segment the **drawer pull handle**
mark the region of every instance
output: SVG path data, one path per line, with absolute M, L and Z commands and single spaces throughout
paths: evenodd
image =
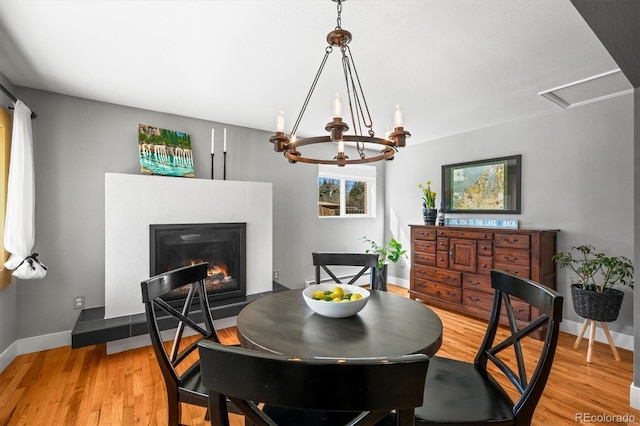
M 504 239 L 503 237 L 503 241 L 508 243 L 510 244 L 514 244 L 519 240 L 516 238 L 512 239 L 514 240 L 509 240 L 511 239 L 505 237 Z
M 481 267 L 482 269 L 486 269 L 488 266 L 486 264 L 482 264 Z
M 450 291 L 446 291 L 446 294 L 449 296 L 455 296 L 458 295 L 454 292 Z
M 469 285 L 477 287 L 480 286 L 480 282 L 474 282 L 470 280 L 468 280 L 468 283 Z
M 514 262 L 518 260 L 519 258 L 516 256 L 515 256 L 511 258 L 508 257 L 510 256 L 505 256 L 507 255 L 503 256 L 505 260 Z
M 420 274 L 425 275 L 426 273 L 427 272 L 420 270 L 415 271 Z
M 470 296 L 468 296 L 468 300 L 472 302 L 476 303 L 480 302 L 480 299 L 478 298 L 474 298 Z
M 481 249 L 481 250 L 486 251 L 487 249 L 487 247 L 486 246 L 482 246 Z

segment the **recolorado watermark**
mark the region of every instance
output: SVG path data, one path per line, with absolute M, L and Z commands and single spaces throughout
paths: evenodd
M 601 413 L 597 414 L 593 413 L 575 413 L 575 422 L 588 423 L 624 423 L 635 422 L 636 418 L 634 414 L 629 413 L 621 414 L 609 414 Z

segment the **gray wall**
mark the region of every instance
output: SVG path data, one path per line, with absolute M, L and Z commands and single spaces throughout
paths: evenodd
M 521 228 L 546 228 L 559 229 L 558 249 L 563 251 L 584 243 L 589 243 L 613 255 L 622 255 L 634 259 L 634 196 L 633 95 L 621 97 L 555 113 L 503 124 L 407 148 L 394 162 L 388 164 L 386 172 L 387 204 L 397 218 L 400 228 L 408 232 L 408 225 L 422 223 L 420 193 L 416 184 L 430 179 L 434 185 L 433 189 L 440 193 L 441 183 L 441 165 L 518 154 L 522 154 L 522 214 L 504 217 L 519 219 Z M 629 335 L 633 334 L 633 295 L 625 288 L 626 294 L 619 320 L 609 325 L 610 329 Z M 568 271 L 562 269 L 557 276 L 558 289 L 566 298 L 564 318 L 581 323 L 582 319 L 575 314 L 571 303 Z M 409 270 L 405 268 L 391 272 L 408 278 Z
M 85 294 L 87 307 L 104 305 L 104 172 L 139 173 L 137 145 L 137 123 L 143 123 L 186 132 L 191 135 L 195 161 L 196 178 L 210 178 L 210 157 L 211 127 L 217 130 L 215 177 L 222 179 L 222 129 L 227 126 L 227 180 L 272 182 L 274 198 L 274 236 L 273 247 L 274 269 L 280 270 L 280 282 L 291 287 L 302 287 L 304 280 L 312 278 L 311 250 L 364 251 L 359 236 L 368 235 L 376 238 L 382 235 L 382 219 L 321 220 L 317 218 L 317 166 L 302 164 L 290 165 L 282 155 L 275 153 L 268 139 L 270 135 L 266 132 L 179 116 L 125 107 L 19 87 L 16 94 L 38 113 L 38 118 L 33 122 L 36 172 L 36 244 L 34 249 L 49 268 L 49 273 L 43 281 L 17 281 L 17 339 L 72 329 L 79 311 L 72 309 L 72 296 Z M 384 165 L 378 166 L 379 183 L 378 217 L 383 218 L 383 197 Z
M 14 283 L 4 289 L 0 289 L 0 354 L 12 344 L 17 338 L 17 316 L 16 312 L 17 302 L 17 290 L 14 279 Z M 15 88 L 7 78 L 0 72 L 0 83 L 15 94 Z M 2 108 L 6 108 L 14 103 L 0 91 L 0 104 Z

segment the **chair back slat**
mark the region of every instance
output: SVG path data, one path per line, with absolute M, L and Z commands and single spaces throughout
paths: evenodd
M 366 423 L 372 418 L 378 419 L 392 410 L 412 410 L 421 404 L 428 362 L 428 356 L 419 354 L 388 358 L 346 359 L 304 359 L 221 345 L 215 342 L 201 341 L 199 345 L 203 384 L 209 388 L 210 396 L 215 393 L 225 395 L 240 409 L 256 410 L 247 401 L 259 401 L 268 405 L 308 410 L 369 412 L 373 413 L 358 421 Z M 261 417 L 261 413 L 248 413 L 249 417 Z
M 207 276 L 208 264 L 202 263 L 196 265 L 183 267 L 154 276 L 142 282 L 142 297 L 151 341 L 162 372 L 166 380 L 174 381 L 179 387 L 181 380 L 181 375 L 177 370 L 189 356 L 196 351 L 198 340 L 207 339 L 219 340 L 213 325 L 205 287 L 205 280 Z M 199 335 L 194 341 L 186 345 L 182 342 L 187 327 L 194 334 Z M 178 302 L 175 296 L 175 290 L 188 289 L 182 300 L 182 306 L 174 307 Z M 173 330 L 171 348 L 167 347 L 164 334 L 169 330 Z M 189 366 L 195 362 L 197 358 L 188 362 Z M 203 322 L 204 328 L 198 325 Z M 181 367 L 182 371 L 188 367 Z
M 318 252 L 313 252 L 312 255 L 315 268 L 315 284 L 319 284 L 322 280 L 321 275 L 321 270 L 323 270 L 337 283 L 342 284 L 341 278 L 336 275 L 336 270 L 331 267 L 339 267 L 352 266 L 361 268 L 355 275 L 351 276 L 347 284 L 353 285 L 362 275 L 369 272 L 373 280 L 374 271 L 377 266 L 379 256 L 375 253 L 340 253 Z
M 491 283 L 495 291 L 492 311 L 484 340 L 477 354 L 475 363 L 486 368 L 487 361 L 495 365 L 509 380 L 520 395 L 513 410 L 516 416 L 531 417 L 541 395 L 549 375 L 556 348 L 562 314 L 563 297 L 557 292 L 531 280 L 496 270 L 491 270 Z M 514 298 L 529 304 L 532 317 L 530 323 L 519 328 L 512 304 Z M 533 333 L 542 333 L 543 343 L 541 350 L 532 357 L 525 356 L 522 342 L 527 337 L 531 337 Z M 500 320 L 506 316 L 509 327 L 507 337 L 495 344 Z M 531 365 L 531 370 L 527 371 L 527 360 Z M 513 352 L 505 350 L 513 347 Z

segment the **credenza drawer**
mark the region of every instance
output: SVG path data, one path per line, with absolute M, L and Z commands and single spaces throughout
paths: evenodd
M 516 265 L 512 264 L 500 263 L 496 261 L 494 264 L 494 269 L 502 271 L 524 278 L 530 278 L 531 269 L 527 266 Z
M 462 284 L 463 288 L 493 293 L 494 291 L 491 285 L 491 280 L 490 276 L 486 275 L 474 275 L 465 273 L 463 276 L 463 280 Z
M 447 270 L 417 265 L 414 264 L 411 273 L 413 278 L 420 279 L 456 287 L 461 287 L 461 273 Z
M 490 271 L 493 267 L 493 257 L 489 256 L 478 256 L 477 269 L 477 273 L 479 274 L 490 275 Z
M 436 255 L 434 254 L 422 253 L 418 252 L 414 252 L 414 263 L 419 265 L 432 266 L 436 266 Z
M 495 247 L 494 258 L 496 263 L 506 264 L 510 264 L 526 266 L 530 266 L 530 256 L 529 251 L 521 250 L 517 250 Z
M 419 252 L 426 253 L 435 254 L 436 250 L 436 241 L 420 240 L 414 240 L 412 246 L 412 252 Z
M 412 230 L 412 239 L 425 240 L 436 241 L 436 230 L 432 228 L 414 227 Z
M 453 287 L 448 285 L 431 282 L 420 280 L 414 280 L 414 290 L 423 294 L 429 296 L 457 303 L 461 303 L 461 296 L 462 290 L 458 287 Z
M 530 235 L 518 234 L 506 234 L 496 233 L 494 236 L 494 247 L 514 248 L 521 249 L 530 249 Z

